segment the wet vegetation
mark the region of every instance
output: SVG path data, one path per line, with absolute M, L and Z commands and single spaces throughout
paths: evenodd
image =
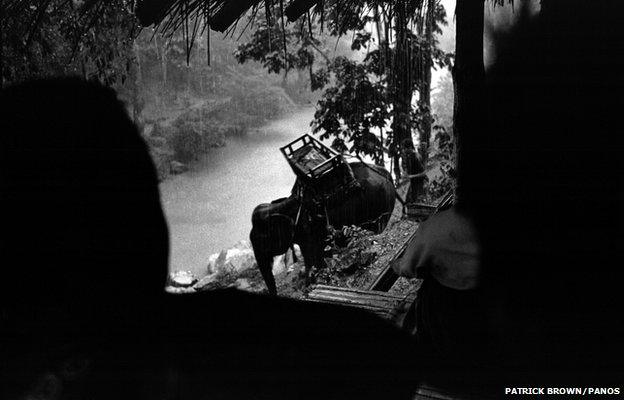
M 161 182 L 158 189 L 148 156 L 142 158 L 151 178 L 155 205 L 179 208 L 167 215 L 173 250 L 180 241 L 194 244 L 183 249 L 202 262 L 169 260 L 168 292 L 189 293 L 227 288 L 314 301 L 314 284 L 332 286 L 333 293 L 386 292 L 406 300 L 418 291 L 419 359 L 424 371 L 446 377 L 458 371 L 457 380 L 475 384 L 518 380 L 543 384 L 540 373 L 559 379 L 569 372 L 596 386 L 596 376 L 622 370 L 620 308 L 614 304 L 622 282 L 612 265 L 619 265 L 621 227 L 614 218 L 621 210 L 621 169 L 614 137 L 618 102 L 611 98 L 622 85 L 621 66 L 613 56 L 622 44 L 613 12 L 589 2 L 541 0 L 539 16 L 530 18 L 532 1 L 523 2 L 508 31 L 484 18 L 484 7 L 513 6 L 514 0 L 457 0 L 452 14 L 437 0 L 356 1 L 276 0 L 159 0 L 8 0 L 0 2 L 0 87 L 45 77 L 78 76 L 114 89 L 148 146 Z M 384 224 L 376 233 L 362 228 L 362 221 L 329 219 L 330 203 L 346 205 L 371 175 L 349 188 L 344 179 L 332 193 L 311 190 L 314 183 L 283 187 L 278 172 L 290 173 L 283 161 L 278 147 L 307 132 L 339 152 L 370 163 L 367 167 L 385 180 L 388 209 L 382 212 Z M 462 267 L 468 257 L 478 265 L 476 284 L 457 289 L 435 276 Z M 162 295 L 167 241 L 157 243 L 123 268 L 154 265 L 148 257 L 162 251 L 163 279 L 152 290 Z M 39 223 L 51 232 L 62 223 L 44 224 L 26 209 L 27 224 L 14 214 L 29 243 L 38 237 Z M 210 255 L 201 252 L 217 241 L 205 231 L 228 238 L 225 226 L 241 227 L 245 233 Z M 385 361 L 403 353 L 361 341 L 363 328 L 342 343 L 364 343 L 366 351 L 382 350 Z M 252 305 L 225 311 L 226 320 L 261 318 Z M 487 81 L 484 65 L 484 33 L 490 28 L 493 54 Z M 430 217 L 455 201 L 455 209 L 445 215 L 464 215 L 448 225 Z M 421 271 L 398 278 L 397 260 L 423 265 Z M 373 195 L 348 210 L 357 216 L 374 209 Z M 112 181 L 134 169 L 122 163 L 92 159 L 98 167 L 113 165 L 120 171 Z M 123 283 L 131 293 L 152 271 L 136 273 Z M 213 311 L 219 307 L 205 307 L 195 314 L 181 313 L 180 325 Z M 456 38 L 450 48 L 443 37 L 449 21 L 455 25 Z M 270 334 L 295 321 L 279 313 Z M 404 257 L 406 247 L 417 238 L 428 246 Z M 226 343 L 204 339 L 219 323 L 198 330 L 201 343 Z M 72 251 L 89 249 L 82 241 L 64 240 Z M 81 258 L 74 276 L 90 275 Z M 214 170 L 217 183 L 198 173 L 182 173 Z M 44 205 L 28 191 L 31 210 Z M 139 22 L 141 5 L 155 8 Z M 110 229 L 115 240 L 125 220 Z M 27 281 L 22 280 L 26 288 L 47 302 Z M 9 167 L 31 171 L 14 159 Z M 103 215 L 109 203 L 103 202 L 94 214 Z M 122 122 L 134 129 L 119 106 Z M 134 235 L 128 243 L 140 243 L 144 236 Z M 55 242 L 47 233 L 43 247 Z M 131 204 L 143 210 L 143 199 Z M 96 199 L 106 199 L 100 186 Z M 274 196 L 257 201 L 253 195 Z M 49 265 L 48 255 L 37 267 Z M 102 263 L 97 274 L 111 267 Z M 254 329 L 237 329 L 247 335 Z
M 437 151 L 453 152 L 450 137 L 441 125 L 436 124 L 431 105 L 432 68 L 446 68 L 452 66 L 453 54 L 440 49 L 438 38 L 447 22 L 446 11 L 438 1 L 384 3 L 369 0 L 346 8 L 335 2 L 319 3 L 315 8 L 288 25 L 273 22 L 283 20 L 282 8 L 275 7 L 272 14 L 268 11 L 255 17 L 256 27 L 250 39 L 238 47 L 236 57 L 242 63 L 252 59 L 261 62 L 268 72 L 277 74 L 292 71 L 305 71 L 309 76 L 311 89 L 321 93 L 311 129 L 323 139 L 331 139 L 332 147 L 341 152 L 368 156 L 379 165 L 384 165 L 386 160 L 391 160 L 390 168 L 397 179 L 422 172 L 428 165 L 432 136 L 440 133 L 445 144 L 437 147 Z M 331 46 L 321 35 L 321 31 L 334 38 L 344 37 L 350 49 L 349 54 L 337 54 L 331 51 Z M 412 180 L 413 197 L 424 194 L 424 180 Z
M 32 1 L 2 2 L 2 13 L 12 17 L 2 19 L 2 46 L 1 83 L 5 86 L 32 79 L 64 75 L 76 75 L 112 87 L 126 104 L 130 115 L 141 129 L 150 147 L 161 178 L 180 171 L 211 148 L 225 145 L 227 135 L 243 135 L 249 127 L 258 126 L 311 99 L 306 84 L 294 73 L 288 80 L 278 76 L 268 76 L 258 63 L 240 64 L 234 55 L 238 43 L 233 37 L 214 36 L 210 43 L 210 62 L 208 58 L 208 43 L 198 37 L 186 58 L 187 44 L 181 32 L 166 38 L 149 28 L 141 29 L 133 13 L 133 1 L 115 0 L 86 9 L 82 2 L 54 0 L 45 2 Z
M 400 143 L 408 139 L 418 145 L 419 159 L 432 171 L 440 164 L 429 165 L 428 157 L 452 159 L 453 146 L 449 119 L 440 125 L 434 115 L 449 115 L 448 103 L 430 104 L 431 66 L 445 67 L 451 65 L 453 55 L 440 49 L 437 38 L 446 22 L 446 11 L 436 2 L 426 5 L 430 10 L 420 14 L 409 9 L 402 20 L 389 8 L 371 1 L 365 9 L 341 10 L 327 1 L 323 15 L 317 11 L 284 26 L 280 7 L 273 7 L 269 14 L 257 12 L 244 16 L 251 24 L 228 35 L 198 35 L 191 38 L 180 29 L 172 32 L 157 32 L 151 28 L 141 28 L 133 12 L 134 1 L 114 0 L 107 3 L 53 0 L 48 2 L 10 1 L 3 4 L 3 13 L 12 17 L 3 19 L 1 81 L 4 86 L 34 78 L 63 75 L 78 75 L 114 88 L 125 102 L 135 122 L 140 126 L 151 149 L 161 178 L 180 170 L 211 148 L 225 145 L 227 135 L 239 135 L 302 104 L 317 104 L 312 130 L 324 138 L 332 138 L 335 149 L 368 156 L 380 164 L 393 159 L 391 167 L 398 178 L 403 172 L 401 167 L 414 164 L 405 154 L 413 145 L 402 148 Z M 450 185 L 433 172 L 433 192 Z M 406 83 L 396 71 L 415 70 Z M 452 86 L 446 85 L 440 93 L 448 98 Z M 442 169 L 448 177 L 453 168 L 447 162 Z M 409 94 L 399 90 L 410 86 Z
M 447 23 L 446 12 L 437 1 L 423 2 L 424 10 L 396 10 L 382 3 L 368 2 L 367 7 L 341 10 L 332 1 L 291 23 L 284 23 L 285 12 L 274 4 L 270 11 L 245 13 L 242 17 L 249 25 L 222 35 L 202 33 L 191 37 L 183 28 L 171 31 L 157 27 L 141 27 L 135 15 L 134 1 L 114 0 L 107 3 L 53 0 L 48 2 L 28 1 L 3 3 L 2 14 L 12 16 L 2 20 L 2 46 L 1 83 L 5 86 L 36 78 L 64 75 L 77 75 L 113 88 L 124 102 L 147 143 L 161 179 L 186 171 L 212 149 L 228 145 L 228 137 L 245 135 L 252 129 L 278 119 L 302 105 L 316 105 L 310 130 L 339 151 L 364 157 L 393 171 L 398 183 L 407 183 L 403 176 L 418 172 L 418 163 L 427 174 L 427 179 L 419 181 L 411 200 L 432 202 L 454 186 L 455 141 L 452 134 L 453 86 L 449 72 L 438 82 L 432 81 L 431 67 L 447 70 L 453 62 L 452 46 L 444 46 L 442 33 Z M 331 282 L 332 268 L 317 275 L 317 280 Z M 248 214 L 252 210 L 234 210 Z M 400 73 L 412 70 L 409 76 Z

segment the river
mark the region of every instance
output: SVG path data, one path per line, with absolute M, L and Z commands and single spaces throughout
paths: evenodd
M 277 121 L 251 131 L 245 136 L 228 138 L 226 147 L 213 149 L 194 164 L 190 171 L 169 178 L 160 184 L 161 197 L 169 227 L 170 243 L 170 270 L 188 270 L 199 276 L 205 275 L 208 256 L 230 247 L 242 239 L 248 240 L 251 224 L 251 213 L 256 205 L 289 195 L 296 178 L 278 148 L 310 131 L 309 123 L 313 118 L 314 108 L 308 107 L 294 112 Z

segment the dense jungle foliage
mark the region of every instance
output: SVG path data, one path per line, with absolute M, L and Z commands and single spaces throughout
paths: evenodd
M 252 60 L 261 62 L 268 72 L 285 75 L 291 71 L 306 72 L 309 76 L 311 89 L 322 92 L 312 124 L 313 131 L 323 139 L 333 139 L 332 145 L 337 151 L 367 156 L 380 165 L 389 165 L 396 178 L 409 177 L 424 171 L 434 171 L 432 182 L 412 179 L 412 199 L 425 193 L 439 194 L 452 186 L 454 144 L 452 138 L 452 83 L 448 77 L 437 90 L 436 106 L 441 109 L 437 118 L 431 104 L 432 80 L 432 68 L 446 69 L 452 67 L 453 53 L 442 50 L 438 38 L 447 22 L 445 8 L 437 1 L 422 1 L 419 9 L 406 2 L 387 3 L 374 1 L 359 3 L 351 9 L 344 9 L 332 1 L 317 6 L 292 23 L 285 24 L 281 7 L 267 7 L 263 15 L 259 13 L 254 14 L 254 31 L 250 38 L 238 47 L 236 57 L 242 63 Z M 348 53 L 338 54 L 331 50 L 332 44 L 329 38 L 346 38 L 350 48 Z
M 2 2 L 2 16 L 11 14 L 11 18 L 2 18 L 0 78 L 3 86 L 29 79 L 63 75 L 77 75 L 89 80 L 96 80 L 114 89 L 127 105 L 129 113 L 140 127 L 150 147 L 161 177 L 183 170 L 185 166 L 210 148 L 225 145 L 225 136 L 232 134 L 243 134 L 247 129 L 279 116 L 299 103 L 309 103 L 311 99 L 307 81 L 294 74 L 287 79 L 276 76 L 269 77 L 259 64 L 240 65 L 233 54 L 237 45 L 236 38 L 212 34 L 209 63 L 206 39 L 198 37 L 190 52 L 187 65 L 187 43 L 180 33 L 165 38 L 150 28 L 141 29 L 133 14 L 132 2 L 128 0 L 115 0 L 97 5 L 95 10 L 85 11 L 82 2 L 59 0 Z
M 438 194 L 452 185 L 454 143 L 452 139 L 452 83 L 449 78 L 432 90 L 430 67 L 446 68 L 452 64 L 452 54 L 441 49 L 437 40 L 446 21 L 445 9 L 436 1 L 429 1 L 429 12 L 408 17 L 373 2 L 368 10 L 353 9 L 349 24 L 339 23 L 345 19 L 328 1 L 324 19 L 314 12 L 285 25 L 279 8 L 275 6 L 270 17 L 257 13 L 246 16 L 252 23 L 248 29 L 228 35 L 212 34 L 209 42 L 204 34 L 189 40 L 180 31 L 164 36 L 150 28 L 141 29 L 133 13 L 133 2 L 129 0 L 112 0 L 85 11 L 84 1 L 45 1 L 4 2 L 2 13 L 12 15 L 2 21 L 2 47 L 1 82 L 6 85 L 33 78 L 60 75 L 78 75 L 90 80 L 96 80 L 116 90 L 148 142 L 161 177 L 184 170 L 186 165 L 211 148 L 225 145 L 227 135 L 243 134 L 247 129 L 279 116 L 299 104 L 316 103 L 317 108 L 311 129 L 323 138 L 332 138 L 335 149 L 367 156 L 379 164 L 390 165 L 396 176 L 418 172 L 410 169 L 409 154 L 416 154 L 426 170 L 433 171 L 426 186 L 430 194 Z M 401 70 L 413 71 L 402 78 Z

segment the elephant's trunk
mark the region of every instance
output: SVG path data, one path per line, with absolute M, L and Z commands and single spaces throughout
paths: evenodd
M 275 279 L 272 271 L 273 261 L 273 256 L 268 255 L 264 254 L 256 254 L 256 259 L 258 267 L 264 280 L 270 295 L 277 296 L 277 291 Z
M 276 295 L 277 293 L 275 279 L 272 272 L 273 258 L 275 257 L 269 251 L 266 245 L 262 240 L 262 235 L 259 234 L 256 228 L 253 228 L 250 234 L 250 240 L 252 244 L 257 265 L 266 284 L 268 290 L 271 295 Z
M 273 259 L 274 255 L 271 248 L 267 245 L 265 236 L 258 232 L 258 229 L 253 228 L 249 236 L 254 252 L 260 273 L 266 284 L 270 294 L 275 296 L 277 293 L 277 286 L 275 283 L 275 278 L 273 275 Z

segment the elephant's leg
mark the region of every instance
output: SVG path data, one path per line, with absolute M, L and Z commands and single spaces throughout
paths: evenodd
M 311 275 L 312 269 L 315 267 L 319 269 L 326 267 L 326 265 L 323 259 L 321 246 L 315 243 L 309 243 L 301 245 L 302 255 L 304 260 L 305 270 L 303 275 L 306 285 L 313 283 Z
M 269 294 L 273 295 L 277 295 L 276 283 L 272 272 L 273 260 L 273 256 L 266 256 L 258 256 L 256 261 L 259 269 L 267 287 Z

